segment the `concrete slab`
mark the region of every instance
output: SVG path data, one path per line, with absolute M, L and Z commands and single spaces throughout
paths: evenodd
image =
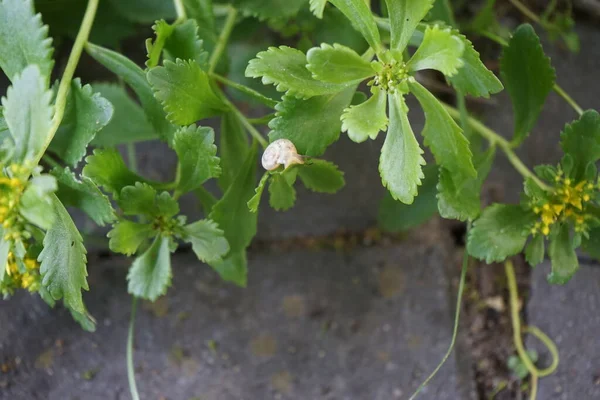
M 371 400 L 406 399 L 442 357 L 450 340 L 453 314 L 448 273 L 456 278 L 455 258 L 448 239 L 432 226 L 427 232 L 417 233 L 411 240 L 386 247 L 358 248 L 350 252 L 296 250 L 289 253 L 273 252 L 251 253 L 248 289 L 241 289 L 225 284 L 207 267 L 195 260 L 192 254 L 178 254 L 173 258 L 174 283 L 167 296 L 153 305 L 143 304 L 138 314 L 135 359 L 140 394 L 143 399 L 204 400 L 326 399 Z M 88 307 L 99 323 L 96 334 L 83 333 L 64 310 L 49 310 L 40 301 L 25 294 L 0 303 L 0 360 L 10 368 L 0 375 L 0 399 L 22 400 L 95 399 L 129 399 L 125 362 L 125 343 L 131 301 L 125 292 L 126 259 L 94 260 L 90 265 L 90 291 L 85 297 Z M 474 393 L 469 361 L 456 351 L 419 399 L 443 400 L 470 399 Z
M 570 282 L 563 286 L 556 286 L 548 284 L 545 279 L 550 267 L 547 262 L 534 270 L 532 277 L 531 297 L 527 306 L 528 323 L 541 329 L 554 340 L 559 350 L 560 364 L 555 374 L 540 380 L 538 399 L 600 399 L 600 341 L 598 337 L 600 328 L 600 266 L 583 265 Z M 537 349 L 542 357 L 541 362 L 547 364 L 550 358 L 544 347 L 535 338 L 528 338 L 527 343 L 528 347 Z

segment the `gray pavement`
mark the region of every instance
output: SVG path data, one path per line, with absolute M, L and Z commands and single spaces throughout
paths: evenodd
M 435 222 L 415 234 L 412 239 L 388 246 L 356 249 L 351 252 L 297 250 L 290 253 L 270 251 L 251 253 L 248 289 L 241 289 L 225 284 L 206 266 L 195 260 L 192 254 L 174 255 L 174 283 L 167 296 L 153 305 L 144 304 L 138 315 L 135 359 L 141 398 L 179 400 L 347 399 L 376 400 L 405 399 L 440 360 L 450 340 L 453 312 L 448 277 L 448 259 L 455 259 L 453 247 L 446 233 Z M 25 295 L 0 303 L 0 353 L 5 362 L 20 358 L 15 370 L 0 375 L 0 398 L 13 400 L 128 399 L 124 352 L 130 301 L 125 289 L 126 260 L 118 258 L 92 262 L 90 269 L 90 292 L 84 296 L 91 313 L 99 320 L 98 331 L 94 334 L 83 333 L 63 310 L 48 310 L 40 301 Z M 420 398 L 435 400 L 471 399 L 474 388 L 467 357 L 456 351 Z

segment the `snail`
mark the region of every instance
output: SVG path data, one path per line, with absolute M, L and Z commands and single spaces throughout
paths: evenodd
M 262 159 L 262 165 L 265 170 L 271 171 L 276 169 L 282 164 L 286 169 L 293 164 L 304 164 L 303 156 L 299 155 L 295 146 L 289 139 L 278 139 L 268 145 L 263 154 Z

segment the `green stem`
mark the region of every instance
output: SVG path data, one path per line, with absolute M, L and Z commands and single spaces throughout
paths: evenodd
M 584 111 L 574 99 L 561 87 L 557 84 L 553 85 L 553 90 L 569 104 L 580 116 L 583 115 Z
M 230 35 L 235 25 L 236 20 L 237 16 L 237 11 L 234 7 L 230 7 L 225 23 L 209 61 L 209 74 L 213 73 L 227 44 Z
M 129 168 L 132 172 L 137 173 L 138 170 L 137 165 L 136 151 L 135 147 L 135 143 L 130 142 L 126 144 L 127 156 L 128 160 Z
M 184 5 L 182 1 L 183 0 L 173 0 L 177 15 L 177 20 L 180 21 L 187 19 L 187 17 Z
M 536 13 L 531 10 L 525 5 L 518 0 L 509 0 L 510 3 L 516 8 L 524 15 L 536 23 L 541 24 L 542 22 Z
M 276 117 L 276 113 L 272 113 L 259 118 L 248 118 L 248 121 L 253 125 L 268 125 L 269 122 Z
M 230 103 L 233 112 L 241 123 L 245 127 L 249 134 L 259 142 L 263 148 L 267 147 L 269 143 L 267 141 L 262 135 L 239 110 L 239 109 Z
M 408 400 L 413 400 L 438 372 L 450 356 L 454 348 L 457 338 L 462 300 L 468 267 L 469 256 L 465 247 L 458 290 L 453 331 L 451 342 L 447 351 L 441 361 L 434 370 L 418 388 Z M 467 227 L 467 233 L 470 228 L 470 221 Z
M 54 159 L 54 158 L 47 154 L 44 154 L 43 159 L 42 157 L 43 161 L 44 161 L 53 168 L 62 168 L 62 167 L 59 162 Z
M 490 142 L 490 145 L 498 145 L 502 150 L 511 164 L 523 177 L 532 179 L 539 187 L 546 191 L 551 191 L 552 189 L 531 172 L 519 158 L 514 151 L 510 142 L 509 142 L 497 133 L 472 117 L 468 117 L 469 124 L 473 129 Z M 455 120 L 461 120 L 461 115 L 460 111 L 453 107 L 444 103 L 442 103 L 444 107 Z
M 274 108 L 277 103 L 277 101 L 263 95 L 255 90 L 250 88 L 246 86 L 230 80 L 222 76 L 212 72 L 211 76 L 216 80 L 222 83 L 250 96 L 259 101 L 270 108 Z
M 55 104 L 55 112 L 52 120 L 52 124 L 43 147 L 37 157 L 34 164 L 37 165 L 54 137 L 63 119 L 68 95 L 71 83 L 84 46 L 88 39 L 95 17 L 98 6 L 99 0 L 89 0 L 87 6 L 79 31 L 76 38 L 63 74 L 58 89 Z
M 133 347 L 134 335 L 135 319 L 137 307 L 137 297 L 134 296 L 132 300 L 132 305 L 130 319 L 129 329 L 128 333 L 126 354 L 127 360 L 127 372 L 130 391 L 132 400 L 139 400 L 139 396 L 135 379 L 135 373 L 133 359 Z
M 521 323 L 519 315 L 519 306 L 518 291 L 514 267 L 511 261 L 507 260 L 505 263 L 505 269 L 509 291 L 509 298 L 511 318 L 513 329 L 513 341 L 521 361 L 528 371 L 531 377 L 531 385 L 530 400 L 535 400 L 537 396 L 538 378 L 549 375 L 555 371 L 559 362 L 559 358 L 557 348 L 550 338 L 537 328 L 532 326 L 525 328 L 524 331 L 531 333 L 542 341 L 546 345 L 552 356 L 553 360 L 551 366 L 543 370 L 539 370 L 530 358 L 524 346 L 521 335 Z

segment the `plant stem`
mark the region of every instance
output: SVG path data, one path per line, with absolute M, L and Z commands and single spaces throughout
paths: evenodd
M 270 108 L 274 108 L 277 103 L 277 101 L 263 95 L 257 91 L 246 86 L 230 80 L 222 76 L 212 72 L 211 76 L 216 80 L 220 82 L 252 97 L 259 101 Z
M 248 121 L 253 125 L 267 125 L 270 121 L 276 117 L 276 113 L 272 113 L 259 118 L 248 118 Z
M 515 153 L 510 142 L 477 120 L 471 117 L 468 117 L 469 124 L 473 129 L 490 142 L 490 145 L 498 145 L 502 150 L 511 164 L 523 177 L 532 179 L 539 187 L 546 191 L 550 191 L 553 190 L 530 171 Z M 444 107 L 453 118 L 460 121 L 461 119 L 461 115 L 460 111 L 453 107 L 442 102 Z
M 67 98 L 72 80 L 84 46 L 87 41 L 92 28 L 98 6 L 99 0 L 89 0 L 87 6 L 79 31 L 76 38 L 58 88 L 55 104 L 55 110 L 51 127 L 48 133 L 44 145 L 35 160 L 34 165 L 37 165 L 54 137 L 64 116 Z
M 511 261 L 507 260 L 505 263 L 505 269 L 509 291 L 509 297 L 511 318 L 513 329 L 513 340 L 519 357 L 531 376 L 531 385 L 530 400 L 535 400 L 537 396 L 538 381 L 539 377 L 547 376 L 555 371 L 559 362 L 558 352 L 555 345 L 550 338 L 537 328 L 531 326 L 524 329 L 537 337 L 546 345 L 552 356 L 553 361 L 550 367 L 540 371 L 533 363 L 524 347 L 521 335 L 521 323 L 519 315 L 519 306 L 518 291 L 515 274 L 514 267 Z
M 127 156 L 129 167 L 129 168 L 132 172 L 137 173 L 138 170 L 137 165 L 136 151 L 135 147 L 135 143 L 130 142 L 126 144 Z
M 542 22 L 536 13 L 531 10 L 525 5 L 518 0 L 509 0 L 510 3 L 516 8 L 524 15 L 533 21 L 539 24 L 543 23 Z
M 133 296 L 128 335 L 127 342 L 126 356 L 127 358 L 127 370 L 129 386 L 132 400 L 139 400 L 139 396 L 135 379 L 135 373 L 133 359 L 133 347 L 134 335 L 135 319 L 137 307 L 137 297 Z
M 564 89 L 557 84 L 553 85 L 553 90 L 567 102 L 580 116 L 583 115 L 584 111 L 583 110 L 579 105 Z
M 460 313 L 462 304 L 462 300 L 468 267 L 469 255 L 465 247 L 458 290 L 453 331 L 451 342 L 447 351 L 441 361 L 434 370 L 418 388 L 408 400 L 414 400 L 418 394 L 438 372 L 447 360 L 452 352 L 455 345 L 457 336 L 460 317 Z M 470 228 L 470 221 L 467 227 L 467 233 Z
M 209 74 L 213 73 L 227 44 L 230 35 L 235 25 L 236 20 L 237 16 L 237 11 L 234 7 L 230 7 L 225 23 L 209 61 Z
M 187 19 L 187 17 L 184 5 L 182 1 L 183 0 L 173 0 L 177 15 L 177 20 L 180 21 Z
M 260 143 L 263 148 L 267 147 L 269 143 L 267 141 L 262 135 L 248 120 L 240 111 L 236 106 L 230 103 L 233 112 L 248 132 L 254 138 Z

